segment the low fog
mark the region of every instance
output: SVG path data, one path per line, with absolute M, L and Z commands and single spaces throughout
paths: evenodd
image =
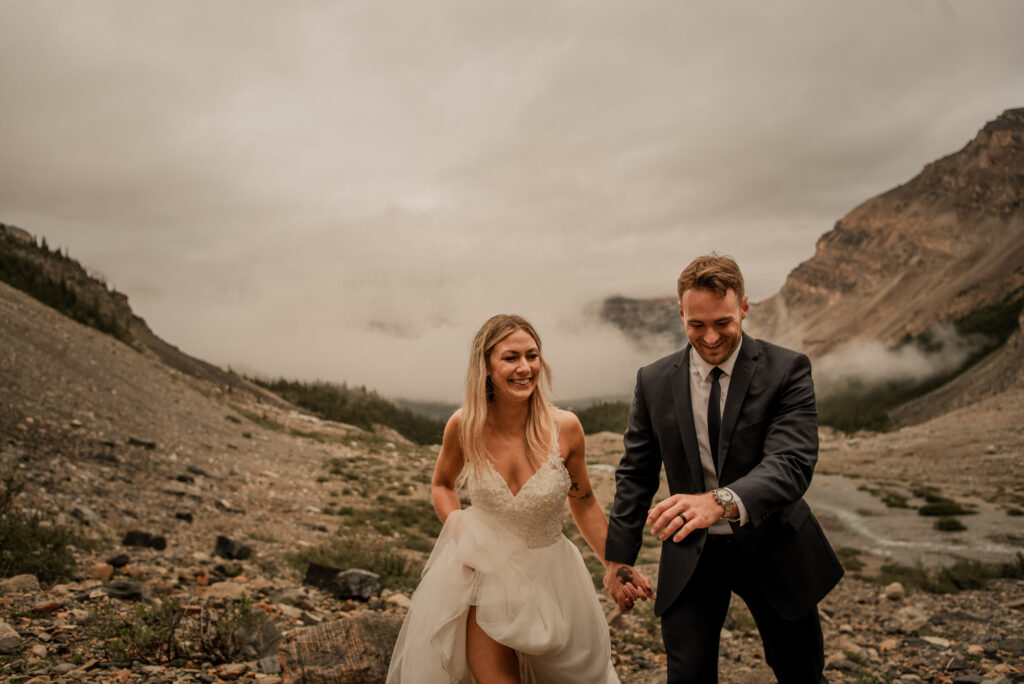
M 815 361 L 813 370 L 817 394 L 823 396 L 845 390 L 852 386 L 867 387 L 894 382 L 922 382 L 936 376 L 958 370 L 971 354 L 985 346 L 987 340 L 981 335 L 960 336 L 951 325 L 942 325 L 931 328 L 927 346 L 911 343 L 900 346 L 888 346 L 877 340 L 851 342 Z
M 912 177 L 929 161 L 957 150 L 1024 93 L 1024 5 L 1008 0 L 726 3 L 700 2 L 477 3 L 455 0 L 427 3 L 232 0 L 154 4 L 111 0 L 56 4 L 30 0 L 0 1 L 0 150 L 0 221 L 22 227 L 102 273 L 159 335 L 192 355 L 247 373 L 364 385 L 390 397 L 458 401 L 470 338 L 488 315 L 510 311 L 530 318 L 541 332 L 560 399 L 630 394 L 636 368 L 660 352 L 635 352 L 620 333 L 582 314 L 606 296 L 666 296 L 689 259 L 712 250 L 735 256 L 744 269 L 752 302 L 772 296 L 790 270 L 813 254 L 815 240 L 855 205 Z

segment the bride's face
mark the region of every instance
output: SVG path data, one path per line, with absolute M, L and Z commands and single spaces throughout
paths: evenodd
M 527 400 L 536 388 L 541 369 L 541 356 L 536 342 L 532 336 L 523 330 L 517 330 L 506 337 L 495 346 L 488 359 L 488 373 L 493 385 L 496 399 L 500 398 L 518 401 Z

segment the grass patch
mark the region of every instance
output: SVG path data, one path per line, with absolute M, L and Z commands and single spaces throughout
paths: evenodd
M 575 412 L 581 423 L 586 434 L 591 434 L 604 431 L 622 434 L 626 430 L 630 405 L 626 402 L 608 402 L 600 401 L 584 409 L 576 410 Z
M 394 542 L 381 539 L 363 539 L 340 535 L 335 538 L 318 546 L 288 554 L 285 561 L 302 572 L 311 563 L 346 569 L 358 568 L 373 572 L 380 576 L 383 586 L 392 589 L 416 587 L 423 568 L 423 562 L 402 553 Z
M 936 572 L 930 572 L 920 567 L 910 567 L 893 564 L 883 565 L 879 575 L 870 579 L 884 585 L 898 580 L 907 587 L 912 587 L 932 593 L 941 594 L 954 593 L 964 590 L 985 588 L 991 579 L 1024 579 L 1024 554 L 1018 553 L 1014 560 L 1001 563 L 984 563 L 976 561 L 959 561 L 953 565 L 941 569 Z
M 442 525 L 431 503 L 423 500 L 399 501 L 385 494 L 381 494 L 376 498 L 380 505 L 365 509 L 361 509 L 348 506 L 339 508 L 336 513 L 344 518 L 341 524 L 346 527 L 369 528 L 384 536 L 390 536 L 397 532 L 401 535 L 416 532 L 431 538 L 436 538 L 440 533 Z
M 844 569 L 850 572 L 858 572 L 866 566 L 860 558 L 860 553 L 855 549 L 847 547 L 842 547 L 835 550 L 836 554 L 840 561 Z

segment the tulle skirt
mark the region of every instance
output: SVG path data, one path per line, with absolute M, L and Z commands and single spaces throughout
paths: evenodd
M 429 559 L 400 632 L 391 661 L 387 684 L 474 684 L 466 659 L 466 623 L 469 606 L 476 606 L 477 624 L 494 640 L 516 650 L 523 684 L 606 684 L 619 682 L 611 663 L 608 628 L 590 577 L 578 549 L 561 534 L 552 545 L 530 549 L 521 539 L 502 528 L 501 520 L 472 506 L 450 514 Z

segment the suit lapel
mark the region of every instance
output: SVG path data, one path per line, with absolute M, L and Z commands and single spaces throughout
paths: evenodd
M 671 387 L 676 415 L 684 450 L 684 456 L 691 469 L 692 481 L 703 484 L 703 472 L 700 460 L 700 453 L 693 418 L 690 388 L 690 348 L 688 344 L 678 358 L 671 375 Z
M 726 458 L 728 454 L 730 442 L 738 420 L 739 414 L 751 381 L 759 366 L 759 346 L 758 341 L 743 333 L 742 343 L 729 383 L 724 412 L 722 418 L 718 459 L 718 472 L 723 473 Z

